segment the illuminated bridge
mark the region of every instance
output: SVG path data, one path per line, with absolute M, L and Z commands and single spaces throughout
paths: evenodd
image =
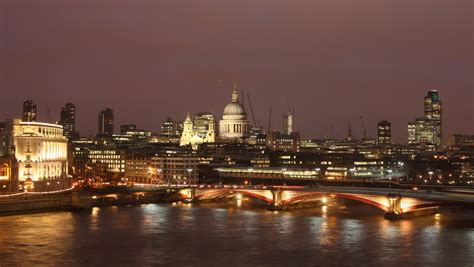
M 246 196 L 253 198 L 259 199 L 269 204 L 269 208 L 275 210 L 285 209 L 298 207 L 305 203 L 314 203 L 323 205 L 331 199 L 339 199 L 350 200 L 367 204 L 383 211 L 386 219 L 396 219 L 437 213 L 440 206 L 447 205 L 474 205 L 474 194 L 452 192 L 442 193 L 443 192 L 421 191 L 375 188 L 343 187 L 322 187 L 316 188 L 281 186 L 267 187 L 263 186 L 259 187 L 253 186 L 228 186 L 224 187 L 192 187 L 180 189 L 178 193 L 183 200 L 188 201 L 207 201 L 225 199 Z

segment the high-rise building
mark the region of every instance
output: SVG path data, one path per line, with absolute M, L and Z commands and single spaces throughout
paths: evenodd
M 425 119 L 442 121 L 441 120 L 442 116 L 442 103 L 439 99 L 438 91 L 436 90 L 430 90 L 424 100 L 424 109 Z
M 283 117 L 283 126 L 284 134 L 289 135 L 292 133 L 293 133 L 293 115 L 291 111 L 285 113 Z
M 409 144 L 426 145 L 431 145 L 437 147 L 441 145 L 442 141 L 442 103 L 439 99 L 438 90 L 430 90 L 424 100 L 424 118 L 418 118 L 413 122 L 408 123 L 408 140 Z
M 98 134 L 111 135 L 113 134 L 114 130 L 114 110 L 109 108 L 106 108 L 99 113 L 98 120 Z
M 23 112 L 22 121 L 27 122 L 33 122 L 37 120 L 37 107 L 32 100 L 26 100 L 23 104 Z
M 380 145 L 390 145 L 391 143 L 391 123 L 387 121 L 382 121 L 378 123 L 377 132 L 377 144 Z
M 71 103 L 67 103 L 61 110 L 60 114 L 60 118 L 59 125 L 63 126 L 64 137 L 65 136 L 69 139 L 71 139 L 77 137 L 76 130 L 75 115 L 76 111 L 75 109 L 75 105 Z

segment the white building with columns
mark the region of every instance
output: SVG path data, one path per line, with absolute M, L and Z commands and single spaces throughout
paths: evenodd
M 247 115 L 243 105 L 239 103 L 239 100 L 237 86 L 234 82 L 231 103 L 227 104 L 224 110 L 222 119 L 219 123 L 219 138 L 225 141 L 241 141 L 249 136 L 250 127 L 247 119 Z
M 18 119 L 6 120 L 3 128 L 0 132 L 0 157 L 9 157 L 15 161 L 15 168 L 10 165 L 10 180 L 14 181 L 25 190 L 37 191 L 35 187 L 41 191 L 51 190 L 65 187 L 60 180 L 67 180 L 67 157 L 68 149 L 67 138 L 63 136 L 63 130 L 62 126 L 55 124 L 36 122 L 25 122 Z

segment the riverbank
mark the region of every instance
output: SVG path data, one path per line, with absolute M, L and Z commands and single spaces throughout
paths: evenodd
M 15 194 L 8 196 L 3 196 L 0 200 L 0 216 L 47 212 L 54 211 L 68 211 L 87 210 L 96 207 L 114 206 L 137 205 L 155 203 L 166 203 L 180 200 L 174 191 L 165 190 L 141 191 L 121 188 L 119 189 L 102 189 L 87 191 L 73 191 L 71 190 L 45 194 L 33 193 L 25 193 Z

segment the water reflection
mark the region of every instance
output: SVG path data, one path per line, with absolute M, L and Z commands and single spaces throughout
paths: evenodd
M 194 204 L 178 203 L 166 205 L 150 205 L 95 208 L 89 212 L 68 213 L 64 212 L 0 217 L 0 265 L 167 265 L 171 264 L 190 265 L 284 265 L 291 259 L 291 265 L 313 266 L 318 265 L 396 265 L 400 264 L 441 266 L 445 265 L 468 266 L 474 264 L 474 212 L 464 211 L 391 222 L 383 219 L 380 215 L 360 210 L 354 212 L 331 204 L 313 209 L 274 212 L 268 211 L 265 204 L 252 203 L 242 198 L 240 204 L 235 200 L 224 203 Z

